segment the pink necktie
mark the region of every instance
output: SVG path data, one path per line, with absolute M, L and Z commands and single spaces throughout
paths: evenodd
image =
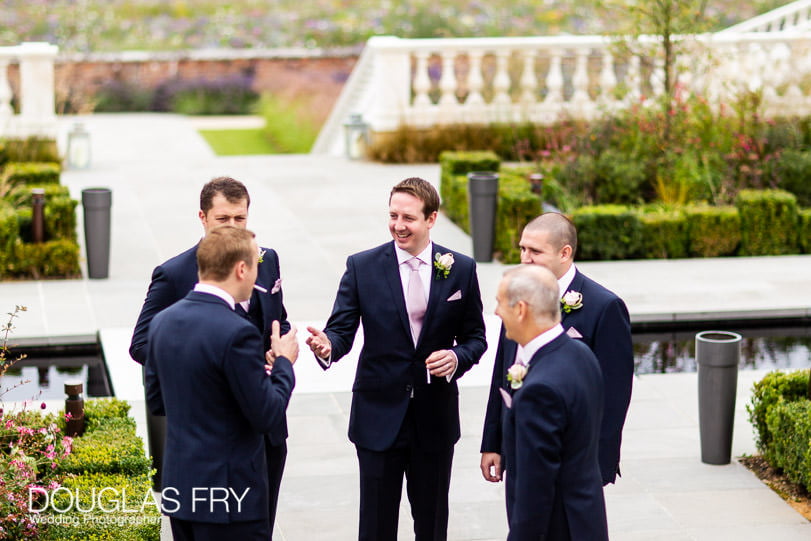
M 410 269 L 409 279 L 407 288 L 406 305 L 409 316 L 411 330 L 414 343 L 416 344 L 418 340 L 427 306 L 423 284 L 419 272 L 419 268 L 422 263 L 418 258 L 414 257 L 406 261 Z

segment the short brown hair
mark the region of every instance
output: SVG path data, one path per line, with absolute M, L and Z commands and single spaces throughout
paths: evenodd
M 222 225 L 214 228 L 207 233 L 199 243 L 197 251 L 198 274 L 200 279 L 219 281 L 224 281 L 228 278 L 234 267 L 240 261 L 244 261 L 250 268 L 254 263 L 255 251 L 252 240 L 255 236 L 253 232 L 231 225 Z
M 530 231 L 541 231 L 549 233 L 549 242 L 558 250 L 562 249 L 565 245 L 571 246 L 573 256 L 576 252 L 577 248 L 577 232 L 574 223 L 567 217 L 561 213 L 549 212 L 541 215 L 535 218 L 526 225 L 524 229 Z
M 200 198 L 200 208 L 205 215 L 213 206 L 213 199 L 217 194 L 221 194 L 230 203 L 235 204 L 245 200 L 248 207 L 250 206 L 250 198 L 247 189 L 244 184 L 230 177 L 217 177 L 205 184 L 201 191 Z
M 392 196 L 396 193 L 405 193 L 413 196 L 419 199 L 423 202 L 423 212 L 426 219 L 433 213 L 438 211 L 440 202 L 438 193 L 434 187 L 424 179 L 416 177 L 412 177 L 403 180 L 393 187 L 390 194 L 390 202 Z

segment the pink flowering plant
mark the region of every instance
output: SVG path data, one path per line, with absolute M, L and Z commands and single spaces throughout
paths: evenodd
M 72 438 L 64 435 L 58 425 L 56 415 L 43 415 L 38 411 L 29 409 L 31 402 L 26 402 L 20 411 L 9 411 L 1 398 L 9 389 L 0 390 L 0 539 L 16 539 L 35 538 L 39 535 L 38 527 L 28 510 L 30 489 L 43 489 L 52 490 L 59 487 L 57 470 L 59 463 L 71 452 Z M 25 307 L 17 306 L 13 313 L 9 313 L 9 320 L 0 330 L 2 337 L 0 341 L 0 385 L 7 370 L 22 357 L 11 357 L 7 346 L 9 333 L 13 330 L 13 320 L 19 312 L 25 311 Z M 33 496 L 39 496 L 43 491 L 35 491 Z M 39 406 L 44 409 L 45 403 Z

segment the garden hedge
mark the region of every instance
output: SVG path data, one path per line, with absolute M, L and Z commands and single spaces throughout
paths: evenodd
M 798 213 L 799 221 L 798 232 L 800 248 L 802 252 L 807 254 L 811 253 L 811 208 L 807 209 L 801 209 Z
M 791 481 L 802 486 L 811 492 L 811 400 L 800 400 L 792 402 L 780 402 L 767 412 L 766 421 L 770 433 L 774 435 L 772 443 L 770 464 L 782 470 Z
M 597 205 L 582 207 L 576 210 L 571 217 L 578 231 L 578 244 L 576 260 L 600 260 L 633 259 L 642 255 L 643 243 L 643 227 L 638 214 L 633 208 L 620 205 Z
M 500 159 L 495 153 L 489 151 L 473 152 L 463 152 L 445 151 L 440 154 L 439 159 L 441 170 L 440 187 L 439 192 L 443 208 L 447 216 L 467 233 L 469 233 L 469 225 L 467 183 L 466 173 L 477 171 L 499 171 Z
M 790 437 L 792 435 L 773 431 L 768 422 L 771 410 L 781 404 L 808 400 L 809 376 L 809 370 L 799 370 L 790 372 L 771 372 L 753 385 L 752 394 L 750 401 L 746 408 L 749 415 L 749 419 L 755 430 L 757 448 L 767 461 L 774 465 L 776 460 L 775 440 Z
M 730 206 L 688 205 L 684 210 L 688 226 L 688 251 L 690 257 L 706 257 L 729 256 L 735 255 L 740 244 L 741 234 L 741 228 L 740 215 L 735 207 Z
M 57 509 L 70 509 L 63 513 L 51 513 L 52 517 L 58 515 L 62 520 L 47 524 L 39 539 L 50 541 L 82 541 L 90 539 L 104 541 L 160 541 L 160 513 L 152 498 L 150 459 L 145 455 L 143 441 L 136 435 L 135 422 L 128 414 L 130 407 L 126 402 L 112 398 L 108 399 L 96 399 L 85 402 L 85 434 L 74 439 L 72 452 L 61 464 L 59 470 L 63 475 L 61 484 L 73 494 L 74 504 L 71 508 L 67 491 L 58 491 L 55 496 Z M 64 429 L 64 419 L 61 415 L 60 423 Z M 91 510 L 94 497 L 97 506 Z M 107 489 L 103 495 L 99 493 L 103 487 Z M 103 505 L 109 512 L 99 507 Z
M 7 161 L 0 171 L 0 192 L 5 194 L 0 203 L 0 278 L 9 277 L 38 279 L 48 277 L 70 278 L 80 276 L 80 253 L 76 232 L 77 223 L 76 210 L 79 202 L 71 198 L 68 188 L 59 184 L 61 170 L 60 163 Z M 33 243 L 32 226 L 32 191 L 36 187 L 44 190 L 44 242 L 40 244 Z M 14 144 L 10 153 L 7 142 L 5 153 L 31 159 L 49 155 L 49 146 L 46 141 L 33 140 L 26 147 L 21 141 Z
M 685 216 L 681 211 L 659 211 L 639 214 L 642 231 L 642 243 L 641 252 L 644 258 L 686 258 L 688 253 L 688 225 Z
M 797 238 L 798 212 L 796 198 L 793 194 L 782 190 L 742 190 L 736 198 L 736 204 L 741 220 L 741 255 L 771 255 L 794 254 L 798 252 Z

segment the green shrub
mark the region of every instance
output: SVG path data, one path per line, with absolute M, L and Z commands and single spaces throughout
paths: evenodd
M 801 251 L 807 254 L 811 253 L 811 208 L 807 209 L 801 209 L 798 213 L 799 217 L 798 238 Z
M 6 162 L 48 162 L 61 163 L 61 159 L 59 155 L 57 144 L 54 139 L 35 137 L 31 137 L 24 139 L 8 139 L 4 141 L 5 148 L 3 152 L 4 158 L 0 160 L 0 164 Z
M 468 194 L 466 173 L 476 171 L 499 171 L 500 160 L 497 155 L 489 151 L 468 151 L 464 152 L 446 151 L 441 153 L 439 157 L 440 169 L 440 186 L 439 191 L 444 211 L 448 218 L 469 234 Z
M 799 370 L 791 372 L 771 372 L 754 384 L 750 401 L 746 408 L 749 415 L 749 420 L 755 429 L 756 444 L 758 449 L 770 463 L 774 463 L 774 454 L 773 443 L 775 436 L 768 427 L 767 420 L 769 411 L 778 404 L 786 402 L 793 402 L 806 399 L 809 385 L 809 370 Z
M 60 179 L 61 169 L 60 163 L 48 162 L 7 162 L 4 167 L 3 174 L 12 186 L 22 185 L 58 184 Z
M 6 273 L 15 276 L 30 276 L 36 279 L 47 277 L 57 277 L 66 278 L 80 276 L 79 255 L 79 245 L 73 240 L 59 239 L 38 244 L 18 242 L 14 245 L 13 257 L 6 261 Z
M 558 174 L 557 180 L 564 189 L 571 193 L 579 194 L 582 201 L 586 204 L 592 204 L 597 202 L 597 163 L 594 157 L 586 154 L 576 156 L 573 160 L 568 161 L 560 170 Z
M 522 172 L 503 170 L 500 174 L 495 229 L 494 250 L 502 263 L 510 264 L 520 262 L 520 250 L 518 246 L 520 235 L 525 225 L 542 212 L 540 198 L 531 191 L 529 182 L 526 175 Z
M 798 222 L 796 196 L 783 190 L 741 190 L 736 199 L 736 205 L 741 218 L 741 255 L 776 255 L 797 253 L 797 228 Z
M 617 205 L 584 206 L 574 211 L 572 218 L 578 232 L 578 252 L 576 256 L 576 260 L 608 260 L 631 259 L 640 255 L 642 247 L 642 227 L 637 213 L 629 207 Z
M 798 204 L 805 206 L 811 206 L 811 151 L 805 151 L 791 148 L 787 148 L 781 153 L 774 166 L 774 175 L 777 179 L 778 187 L 792 193 L 796 196 Z
M 320 123 L 310 112 L 312 108 L 311 104 L 301 98 L 297 101 L 290 99 L 284 99 L 268 94 L 263 94 L 260 101 L 260 112 L 265 121 L 263 133 L 273 146 L 283 153 L 308 153 L 316 139 L 320 128 Z
M 7 257 L 12 253 L 14 245 L 19 235 L 19 224 L 17 216 L 11 205 L 1 200 L 0 201 L 0 276 L 2 276 Z
M 616 150 L 608 149 L 598 157 L 595 165 L 597 177 L 595 184 L 595 194 L 597 203 L 612 204 L 637 204 L 642 202 L 642 187 L 646 180 L 645 164 L 632 156 Z
M 687 257 L 688 236 L 687 232 L 688 226 L 685 215 L 679 210 L 660 210 L 653 212 L 641 212 L 640 221 L 642 229 L 642 256 L 650 259 L 657 258 L 683 258 Z
M 125 422 L 110 422 L 108 426 L 103 426 L 88 432 L 75 440 L 72 453 L 65 459 L 60 468 L 63 473 L 120 473 L 128 475 L 141 475 L 149 473 L 151 462 L 149 458 L 145 456 L 143 442 L 135 433 L 134 427 Z
M 85 413 L 86 431 L 91 432 L 105 425 L 108 421 L 117 420 L 134 421 L 129 415 L 131 407 L 128 402 L 115 398 L 98 398 L 85 403 Z
M 799 400 L 792 402 L 780 402 L 770 409 L 766 416 L 766 420 L 769 432 L 773 435 L 771 465 L 782 469 L 790 481 L 803 486 L 811 492 L 811 400 Z
M 684 210 L 688 227 L 688 237 L 689 255 L 693 257 L 710 257 L 735 255 L 740 244 L 741 234 L 740 216 L 736 208 L 731 206 L 688 205 Z
M 70 191 L 67 186 L 55 183 L 49 183 L 45 184 L 32 184 L 20 185 L 13 188 L 9 194 L 8 199 L 13 202 L 16 206 L 32 207 L 32 190 L 36 188 L 44 189 L 46 205 L 51 198 L 64 197 L 70 197 Z

